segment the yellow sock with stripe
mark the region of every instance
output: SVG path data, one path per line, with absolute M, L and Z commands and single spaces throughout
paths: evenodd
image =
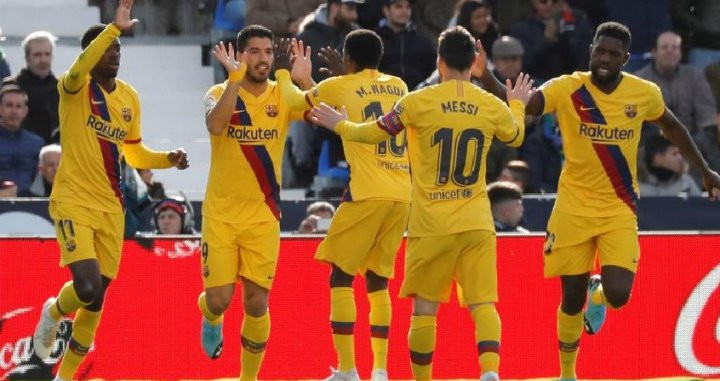
M 559 343 L 559 351 L 561 370 L 561 379 L 576 379 L 575 368 L 579 346 L 579 342 L 583 328 L 583 313 L 581 312 L 575 315 L 568 315 L 558 308 L 557 315 L 557 331 Z
M 436 316 L 412 316 L 408 339 L 412 372 L 415 380 L 430 380 L 432 377 L 432 358 L 435 346 L 436 326 Z
M 72 380 L 78 368 L 86 356 L 92 344 L 101 317 L 102 311 L 94 312 L 81 307 L 77 312 L 73 324 L 73 330 L 70 341 L 59 368 L 58 375 L 62 380 Z
M 206 297 L 206 293 L 202 292 L 198 299 L 198 305 L 200 310 L 202 314 L 208 321 L 211 325 L 215 326 L 223 322 L 223 315 L 217 315 L 212 312 L 209 308 L 207 304 Z
M 49 310 L 50 315 L 54 320 L 58 321 L 64 316 L 68 315 L 75 312 L 82 307 L 86 306 L 92 302 L 85 302 L 80 299 L 74 289 L 73 282 L 71 281 L 65 283 L 63 287 L 62 287 L 56 300 Z
M 371 338 L 371 346 L 373 354 L 373 369 L 387 369 L 388 340 L 390 321 L 391 323 L 392 310 L 389 292 L 386 288 L 368 294 L 370 305 L 370 314 L 369 318 Z
M 471 313 L 475 326 L 475 335 L 479 357 L 480 366 L 483 372 L 491 371 L 498 372 L 500 359 L 499 354 L 501 331 L 501 322 L 498 312 L 493 304 L 481 304 L 472 311 Z
M 332 330 L 334 346 L 336 350 L 338 358 L 338 371 L 347 372 L 355 367 L 354 344 L 354 326 L 356 318 L 356 310 L 353 287 L 331 287 L 331 312 L 330 321 Z
M 269 311 L 262 316 L 256 317 L 251 316 L 246 313 L 243 320 L 241 335 L 242 352 L 241 353 L 241 370 L 240 381 L 255 381 L 257 377 L 264 355 L 266 345 L 270 332 L 270 322 Z

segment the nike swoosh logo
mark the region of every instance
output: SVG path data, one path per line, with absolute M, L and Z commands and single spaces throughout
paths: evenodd
M 91 99 L 91 103 L 97 105 L 105 103 L 104 101 L 97 101 L 93 99 Z
M 583 111 L 587 111 L 597 109 L 594 107 L 588 107 L 580 106 L 580 110 Z

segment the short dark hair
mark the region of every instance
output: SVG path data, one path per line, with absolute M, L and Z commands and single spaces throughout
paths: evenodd
M 512 160 L 507 163 L 505 167 L 509 170 L 515 179 L 515 180 L 521 182 L 526 188 L 529 184 L 530 180 L 530 168 L 528 164 L 524 161 L 520 160 Z
M 334 206 L 330 203 L 326 201 L 316 201 L 309 205 L 306 209 L 306 213 L 309 217 L 309 215 L 323 212 L 328 212 L 332 215 L 334 215 L 336 210 Z
M 492 183 L 488 185 L 487 189 L 488 197 L 492 206 L 502 202 L 509 200 L 518 200 L 522 198 L 522 191 L 519 186 L 514 183 L 507 181 L 498 181 Z
M 273 43 L 274 39 L 274 35 L 272 31 L 266 27 L 261 25 L 254 24 L 247 26 L 240 31 L 237 36 L 236 41 L 236 52 L 243 52 L 245 48 L 249 39 L 254 37 L 265 38 L 269 38 Z
M 375 32 L 365 29 L 359 29 L 348 33 L 345 39 L 343 51 L 356 65 L 358 71 L 368 68 L 377 69 L 384 52 L 384 48 L 382 40 Z
M 461 26 L 456 26 L 448 29 L 440 34 L 438 46 L 438 54 L 445 62 L 448 67 L 457 70 L 463 71 L 469 69 L 472 65 L 475 58 L 475 41 L 471 34 L 466 29 Z
M 652 162 L 655 155 L 665 153 L 669 147 L 674 146 L 674 144 L 662 135 L 658 133 L 649 137 L 645 144 L 645 151 L 644 156 L 645 162 L 648 167 L 652 166 Z
M 616 22 L 605 22 L 598 26 L 593 40 L 594 44 L 601 36 L 613 37 L 622 41 L 623 46 L 627 51 L 629 48 L 632 40 L 631 33 L 628 27 L 620 23 Z
M 20 94 L 24 97 L 26 106 L 28 102 L 28 96 L 26 92 L 19 86 L 18 85 L 13 83 L 8 83 L 10 84 L 5 84 L 1 86 L 0 87 L 0 101 L 1 103 L 5 95 L 6 94 L 15 93 Z
M 106 24 L 96 24 L 89 27 L 83 34 L 81 41 L 81 47 L 84 51 L 90 44 L 107 26 Z

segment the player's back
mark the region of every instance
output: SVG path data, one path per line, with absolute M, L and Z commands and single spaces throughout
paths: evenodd
M 343 146 L 346 159 L 349 165 L 351 178 L 349 186 L 350 191 L 344 200 L 383 199 L 410 202 L 410 178 L 406 148 L 405 133 L 400 133 L 383 142 L 374 145 L 343 140 Z M 389 111 L 398 100 L 407 93 L 407 86 L 400 78 L 384 74 L 372 69 L 366 69 L 356 73 L 331 78 L 322 82 L 312 91 L 307 94 L 308 103 L 315 105 L 324 102 L 336 108 L 346 107 L 349 120 L 355 122 L 363 122 L 375 120 Z
M 499 139 L 508 142 L 521 139 L 520 131 L 513 121 L 509 108 L 496 97 L 467 81 L 451 80 L 407 94 L 395 108 L 395 114 L 407 129 L 409 156 L 413 183 L 411 214 L 409 225 L 409 236 L 425 236 L 450 234 L 472 230 L 494 230 L 485 183 L 485 159 L 493 137 L 497 135 Z

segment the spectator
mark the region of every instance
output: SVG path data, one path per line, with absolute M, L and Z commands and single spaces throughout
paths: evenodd
M 527 162 L 520 160 L 513 160 L 509 162 L 501 172 L 498 181 L 505 181 L 514 183 L 525 193 L 537 193 L 531 188 L 530 179 L 530 169 Z
M 689 42 L 691 47 L 689 54 L 689 63 L 697 68 L 701 70 L 711 63 L 720 60 L 720 1 L 714 0 L 674 0 L 671 5 L 671 12 L 676 29 L 683 31 L 684 38 L 689 38 Z
M 512 27 L 511 34 L 521 41 L 525 50 L 523 68 L 533 77 L 545 80 L 578 70 L 587 70 L 589 59 L 588 49 L 592 39 L 592 31 L 587 17 L 584 12 L 571 8 L 562 0 L 531 0 L 534 10 L 533 14 Z
M 494 8 L 494 14 L 503 34 L 510 34 L 510 28 L 526 17 L 528 14 L 532 13 L 533 9 L 531 1 L 525 0 L 503 0 L 498 2 Z
M 7 59 L 6 55 L 1 46 L 0 48 L 0 82 L 2 82 L 4 78 L 10 76 L 11 74 L 10 68 Z M 4 41 L 5 37 L 2 32 L 2 29 L 0 29 L 0 41 Z
M 494 41 L 492 45 L 492 61 L 494 68 L 494 76 L 504 84 L 506 79 L 510 79 L 514 83 L 517 77 L 522 70 L 522 62 L 524 51 L 522 44 L 519 40 L 511 36 L 504 36 Z
M 413 88 L 434 71 L 436 64 L 436 55 L 430 42 L 423 36 L 417 33 L 415 25 L 411 21 L 412 8 L 409 0 L 388 0 L 382 9 L 385 16 L 375 30 L 382 39 L 384 48 L 379 68 L 381 72 L 399 77 L 407 84 L 408 88 Z
M 164 188 L 162 183 L 152 181 L 153 175 L 152 170 L 143 169 L 137 170 L 129 165 L 123 160 L 121 167 L 123 172 L 123 195 L 125 202 L 125 231 L 124 236 L 127 238 L 133 237 L 137 232 L 143 228 L 143 223 L 146 219 L 145 215 L 149 208 L 155 200 L 161 200 L 166 198 Z
M 155 234 L 195 234 L 194 223 L 194 214 L 190 205 L 184 198 L 165 198 L 154 205 L 152 211 L 152 218 L 151 223 Z
M 490 202 L 495 228 L 497 232 L 504 232 L 529 233 L 529 231 L 520 225 L 523 218 L 523 214 L 524 210 L 522 202 L 522 191 L 515 183 L 503 181 L 498 181 L 488 185 L 487 189 L 488 197 Z
M 710 86 L 716 102 L 718 117 L 720 117 L 720 61 L 719 61 L 707 66 L 705 69 L 705 75 L 708 82 Z M 720 127 L 720 119 L 716 122 Z
M 246 21 L 248 25 L 256 24 L 263 25 L 272 30 L 276 37 L 284 37 L 297 36 L 299 27 L 305 16 L 323 2 L 322 0 L 295 0 L 291 1 L 283 0 L 247 0 L 246 7 L 247 16 Z
M 654 135 L 648 139 L 645 148 L 645 155 L 644 159 L 648 173 L 646 178 L 639 180 L 640 195 L 644 197 L 653 196 L 676 196 L 680 195 L 695 196 L 701 196 L 702 193 L 694 180 L 686 173 L 687 167 L 687 163 L 681 155 L 678 147 L 661 135 Z
M 38 197 L 49 197 L 51 193 L 54 180 L 59 164 L 61 157 L 61 147 L 57 144 L 51 144 L 43 147 L 40 151 L 39 156 L 38 172 L 29 190 L 30 195 Z
M 59 101 L 59 94 L 57 88 L 58 81 L 52 72 L 52 62 L 54 55 L 56 37 L 48 31 L 38 31 L 30 33 L 22 42 L 25 56 L 26 67 L 14 76 L 5 79 L 3 83 L 13 83 L 23 89 L 28 96 L 28 113 L 21 127 L 40 136 L 47 144 L 59 141 L 58 131 L 59 121 L 58 109 Z
M 300 223 L 297 231 L 299 234 L 303 234 L 326 233 L 330 223 L 330 221 L 334 215 L 335 211 L 335 207 L 327 201 L 318 201 L 309 205 L 306 210 L 307 217 Z
M 488 48 L 489 59 L 492 58 L 492 50 L 489 48 L 493 46 L 494 41 L 500 36 L 500 30 L 498 25 L 493 21 L 491 8 L 489 2 L 482 0 L 465 0 L 460 7 L 457 18 L 457 25 L 462 26 L 470 32 L 474 38 L 481 41 L 483 46 Z
M 27 194 L 37 171 L 39 153 L 44 144 L 43 140 L 37 135 L 21 127 L 28 110 L 26 93 L 16 85 L 9 84 L 0 87 L 0 137 L 0 178 L 14 181 L 18 188 L 18 194 L 23 195 Z
M 563 162 L 562 138 L 561 138 L 558 124 L 554 114 L 548 114 L 541 117 L 537 122 L 526 129 L 526 139 L 520 149 L 520 156 L 528 165 L 530 177 L 528 188 L 536 190 L 541 193 L 556 193 Z
M 414 21 L 418 28 L 419 33 L 425 36 L 432 44 L 434 50 L 437 46 L 437 40 L 441 32 L 445 30 L 454 13 L 456 6 L 461 0 L 415 0 L 413 4 L 413 10 L 412 12 Z
M 213 46 L 221 41 L 227 46 L 230 41 L 234 46 L 237 33 L 243 28 L 245 15 L 245 0 L 217 0 L 213 12 L 213 24 L 210 35 Z M 220 83 L 225 81 L 227 77 L 227 73 L 222 65 L 216 60 L 212 60 L 215 83 Z
M 358 23 L 361 28 L 373 30 L 379 26 L 379 22 L 383 17 L 383 6 L 387 0 L 365 0 L 365 3 L 358 7 Z
M 17 197 L 17 193 L 18 189 L 16 184 L 10 180 L 0 179 L 0 198 L 8 198 Z
M 716 122 L 717 109 L 712 92 L 703 72 L 694 67 L 680 63 L 682 57 L 681 50 L 681 37 L 676 33 L 669 31 L 658 36 L 656 46 L 652 52 L 655 61 L 636 73 L 640 77 L 655 83 L 661 88 L 666 105 L 680 120 L 688 129 L 698 147 L 712 169 L 720 169 L 720 146 L 718 142 L 718 126 Z

